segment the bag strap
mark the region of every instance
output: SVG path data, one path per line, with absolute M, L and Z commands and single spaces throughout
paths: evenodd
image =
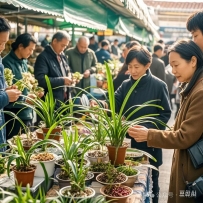
M 189 182 L 185 180 L 183 169 L 183 163 L 182 166 L 182 177 L 183 181 L 187 186 L 189 183 Z

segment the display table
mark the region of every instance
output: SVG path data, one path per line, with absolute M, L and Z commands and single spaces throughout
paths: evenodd
M 134 192 L 132 196 L 127 199 L 129 200 L 125 203 L 150 203 L 151 185 L 152 181 L 151 180 L 151 169 L 142 165 L 143 166 L 139 167 L 140 173 L 138 177 L 138 179 L 133 188 Z M 55 182 L 53 186 L 47 193 L 47 197 L 53 197 L 57 196 L 57 191 L 59 191 L 59 187 L 57 184 L 57 182 Z M 93 181 L 89 187 L 91 187 L 96 191 L 96 195 L 100 195 L 99 191 L 102 186 L 101 184 L 95 181 Z

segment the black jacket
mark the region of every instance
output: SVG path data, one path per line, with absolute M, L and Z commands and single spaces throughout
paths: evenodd
M 36 62 L 34 68 L 34 74 L 36 79 L 38 80 L 39 86 L 44 88 L 45 90 L 45 95 L 47 91 L 45 76 L 46 75 L 49 77 L 50 81 L 53 91 L 54 98 L 57 100 L 64 102 L 64 81 L 63 76 L 60 65 L 58 61 L 57 56 L 49 45 L 47 45 L 42 53 L 37 57 Z M 64 67 L 67 75 L 68 75 L 69 69 L 67 59 L 65 55 L 61 54 L 61 56 L 64 62 Z M 67 90 L 67 92 L 67 97 L 69 94 Z
M 130 120 L 132 120 L 144 115 L 151 114 L 161 114 L 155 117 L 165 123 L 167 123 L 171 116 L 171 112 L 167 87 L 165 83 L 156 77 L 151 74 L 150 70 L 147 70 L 146 75 L 142 78 L 133 92 L 130 97 L 124 109 L 124 112 L 131 107 L 135 105 L 140 105 L 147 101 L 154 100 L 161 100 L 153 103 L 162 106 L 164 110 L 154 107 L 145 107 L 137 112 L 132 116 Z M 130 77 L 130 79 L 124 81 L 115 93 L 116 105 L 116 111 L 119 112 L 122 104 L 129 90 L 135 81 Z M 148 152 L 154 156 L 158 161 L 155 165 L 158 166 L 162 164 L 162 149 L 152 148 L 147 146 L 147 142 L 138 143 L 133 139 L 127 135 L 128 138 L 131 138 L 131 146 L 134 148 L 140 149 Z M 140 124 L 148 128 L 152 128 L 156 129 L 155 125 L 151 123 L 144 123 Z M 164 131 L 165 127 L 157 123 L 158 127 Z M 128 116 L 131 111 L 127 113 L 124 116 Z
M 153 56 L 151 66 L 150 64 L 150 69 L 152 74 L 160 79 L 165 82 L 166 82 L 165 66 L 164 62 L 160 59 L 158 57 L 156 54 L 151 55 Z

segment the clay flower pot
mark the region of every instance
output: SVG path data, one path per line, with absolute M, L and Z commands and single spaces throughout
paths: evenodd
M 121 165 L 123 165 L 124 164 L 125 158 L 127 147 L 128 146 L 125 146 L 117 148 L 113 146 L 107 145 L 108 152 L 109 156 L 109 160 L 112 162 L 110 163 L 116 166 Z M 116 153 L 117 150 L 117 155 Z
M 18 185 L 21 185 L 22 187 L 26 187 L 28 183 L 30 186 L 31 187 L 32 187 L 34 178 L 34 174 L 36 169 L 36 166 L 32 165 L 31 165 L 33 169 L 29 171 L 20 171 L 16 170 L 16 166 L 13 167 L 14 177 L 16 180 Z

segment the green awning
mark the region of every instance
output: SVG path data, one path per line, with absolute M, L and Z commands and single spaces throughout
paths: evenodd
M 63 1 L 61 0 L 0 0 L 0 2 L 11 4 L 12 4 L 16 7 L 27 8 L 25 9 L 33 10 L 39 12 L 45 13 L 50 15 L 59 16 L 63 16 Z
M 27 8 L 25 9 L 33 10 L 39 12 L 45 13 L 50 15 L 59 16 L 65 19 L 66 22 L 80 26 L 86 27 L 99 30 L 105 30 L 107 27 L 107 13 L 104 7 L 105 6 L 100 5 L 96 3 L 91 0 L 36 0 L 0 0 L 0 2 L 11 4 L 12 4 L 16 7 Z
M 107 27 L 107 13 L 104 7 L 101 5 L 90 0 L 64 0 L 64 17 L 66 22 L 70 22 L 70 23 L 95 29 L 101 30 L 105 30 Z
M 122 17 L 119 17 L 119 20 L 117 24 L 115 25 L 114 30 L 123 35 L 128 35 L 126 36 L 132 37 L 138 40 L 139 41 L 146 42 L 144 43 L 149 43 L 149 39 L 147 35 L 147 32 L 141 28 L 137 27 L 134 23 L 131 22 L 127 19 Z

